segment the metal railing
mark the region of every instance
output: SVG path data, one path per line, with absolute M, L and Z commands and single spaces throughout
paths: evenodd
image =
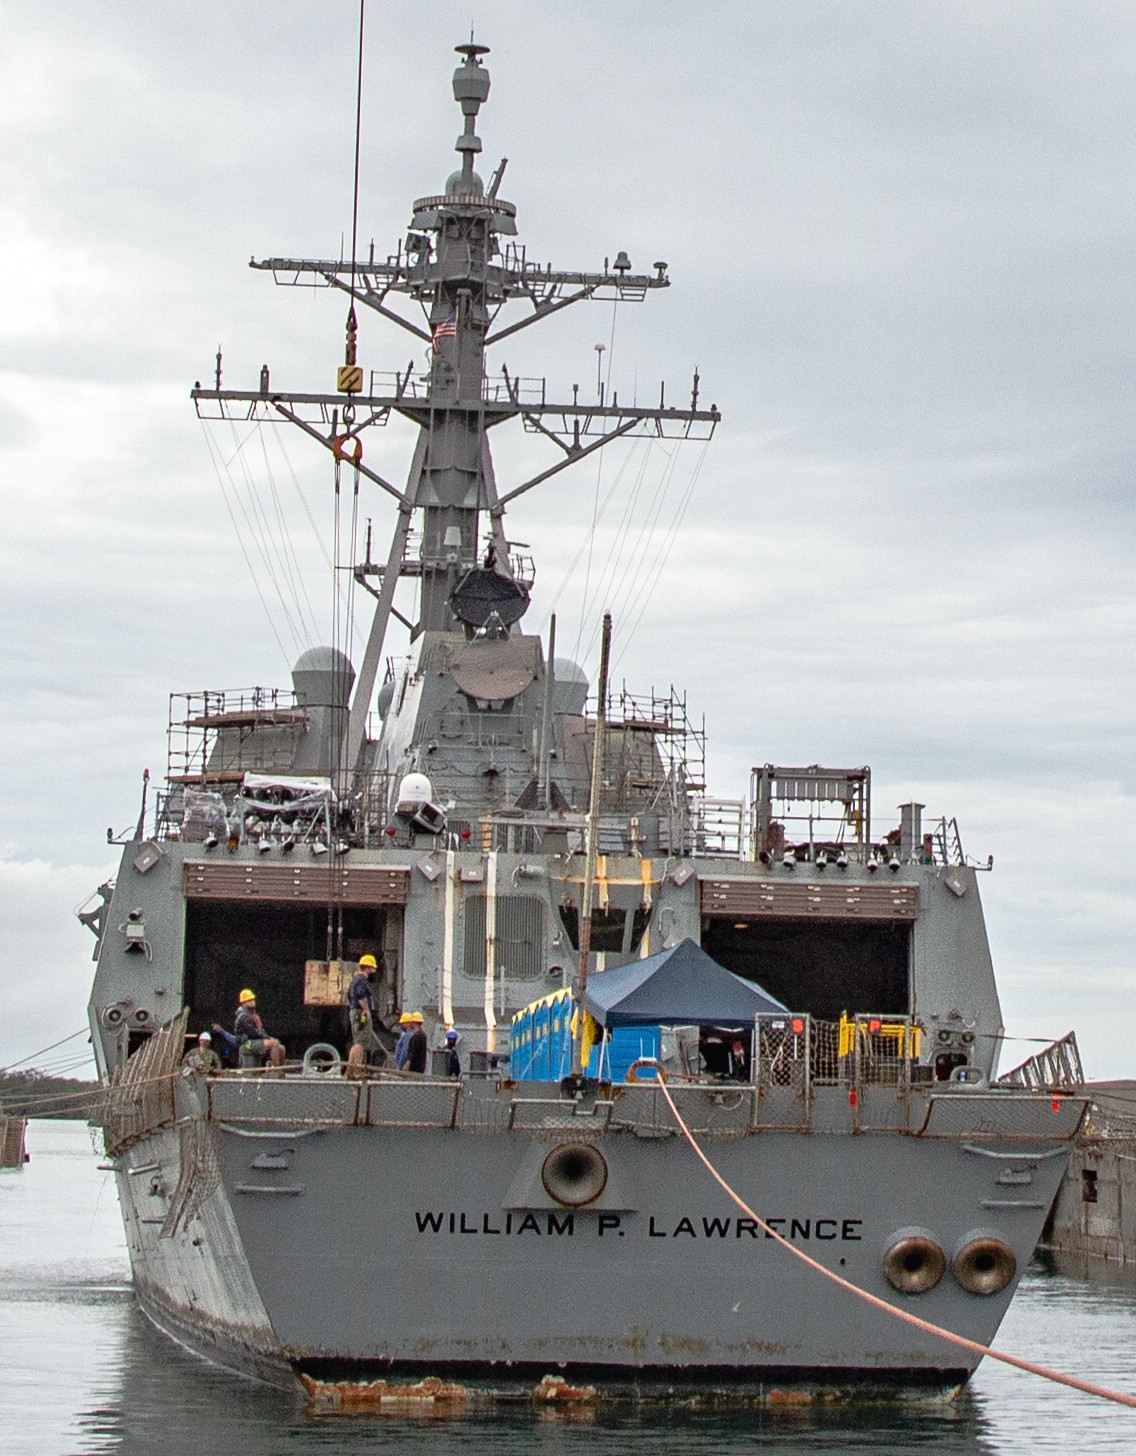
M 185 1033 L 189 1012 L 187 1007 L 142 1044 L 117 1071 L 107 1091 L 104 1143 L 106 1153 L 114 1158 L 132 1143 L 175 1120 L 174 1082 L 185 1047 Z
M 995 1085 L 1021 1087 L 1037 1091 L 1062 1090 L 1078 1090 L 1084 1085 L 1084 1075 L 1074 1032 L 1070 1033 L 1027 1059 L 1018 1066 L 998 1077 Z

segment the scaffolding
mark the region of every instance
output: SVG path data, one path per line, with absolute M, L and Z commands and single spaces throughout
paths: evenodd
M 307 726 L 308 716 L 291 690 L 257 688 L 235 690 L 205 691 L 171 695 L 168 728 L 167 781 L 171 788 L 182 786 L 220 790 L 240 784 L 246 772 L 288 772 L 293 764 L 296 744 Z
M 648 852 L 693 853 L 699 801 L 705 790 L 705 722 L 695 722 L 689 714 L 686 698 L 672 687 L 667 692 L 631 693 L 624 684 L 615 700 L 609 700 L 604 754 L 602 808 L 605 815 L 627 816 L 634 821 L 640 846 Z

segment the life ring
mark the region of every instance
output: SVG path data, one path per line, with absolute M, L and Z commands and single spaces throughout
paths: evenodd
M 341 1065 L 342 1058 L 337 1048 L 328 1043 L 315 1043 L 305 1051 L 302 1061 L 303 1073 L 324 1075 L 337 1072 Z
M 628 1067 L 625 1080 L 630 1083 L 637 1083 L 643 1081 L 658 1081 L 665 1082 L 667 1078 L 662 1066 L 653 1058 L 642 1057 L 637 1059 Z M 650 1079 L 639 1076 L 639 1069 L 649 1069 L 655 1074 Z

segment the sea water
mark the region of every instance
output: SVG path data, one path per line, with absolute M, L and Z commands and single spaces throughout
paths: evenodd
M 133 1304 L 112 1175 L 99 1170 L 91 1134 L 81 1123 L 35 1123 L 29 1126 L 30 1161 L 21 1171 L 0 1173 L 0 1452 L 5 1456 L 79 1456 L 83 1453 L 134 1453 L 138 1456 L 302 1456 L 373 1452 L 523 1456 L 743 1456 L 756 1448 L 790 1456 L 849 1452 L 888 1456 L 984 1456 L 988 1453 L 1136 1452 L 1136 1413 L 986 1360 L 965 1393 L 951 1405 L 715 1413 L 538 1413 L 522 1408 L 466 1417 L 351 1416 L 314 1418 L 291 1396 L 210 1367 L 153 1330 Z M 1032 1264 L 998 1337 L 998 1348 L 1127 1392 L 1136 1393 L 1136 1273 L 1095 1261 L 1080 1266 Z

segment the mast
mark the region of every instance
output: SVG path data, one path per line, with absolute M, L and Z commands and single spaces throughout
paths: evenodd
M 212 390 L 196 385 L 190 394 L 202 418 L 290 422 L 396 501 L 398 509 L 387 562 L 356 567 L 357 575 L 379 577 L 374 612 L 351 700 L 343 761 L 346 788 L 365 767 L 366 729 L 399 581 L 418 581 L 418 608 L 410 627 L 412 639 L 426 632 L 464 632 L 468 637 L 489 626 L 507 635 L 528 607 L 528 586 L 511 558 L 504 528 L 505 509 L 513 500 L 622 435 L 709 439 L 720 417 L 717 408 L 698 409 L 696 374 L 689 409 L 668 406 L 661 386 L 658 408 L 619 405 L 617 394 L 585 403 L 574 386 L 570 403 L 551 402 L 545 382 L 487 373 L 488 347 L 570 305 L 594 297 L 640 302 L 649 291 L 669 286 L 665 262 L 654 263 L 654 274 L 635 274 L 624 251 L 599 272 L 564 271 L 531 262 L 516 242 L 516 207 L 497 195 L 505 163 L 501 162 L 487 191 L 473 164 L 483 147 L 475 126 L 491 82 L 482 60 L 489 48 L 471 43 L 461 45 L 452 88 L 465 122 L 455 145 L 461 162 L 443 190 L 415 201 L 410 228 L 392 256 L 344 261 L 274 257 L 250 263 L 282 284 L 336 288 L 411 334 L 426 348 L 426 369 L 339 377 L 336 394 L 274 390 L 266 367 L 256 391 L 222 389 L 219 369 Z M 488 435 L 493 428 L 515 418 L 557 447 L 559 457 L 531 478 L 498 492 Z M 399 489 L 363 460 L 369 429 L 386 424 L 394 412 L 416 423 L 420 431 L 404 489 Z M 421 307 L 425 329 L 389 305 L 398 294 Z M 498 327 L 502 310 L 513 302 L 528 306 L 528 314 Z M 414 526 L 418 528 L 418 550 L 409 550 Z

